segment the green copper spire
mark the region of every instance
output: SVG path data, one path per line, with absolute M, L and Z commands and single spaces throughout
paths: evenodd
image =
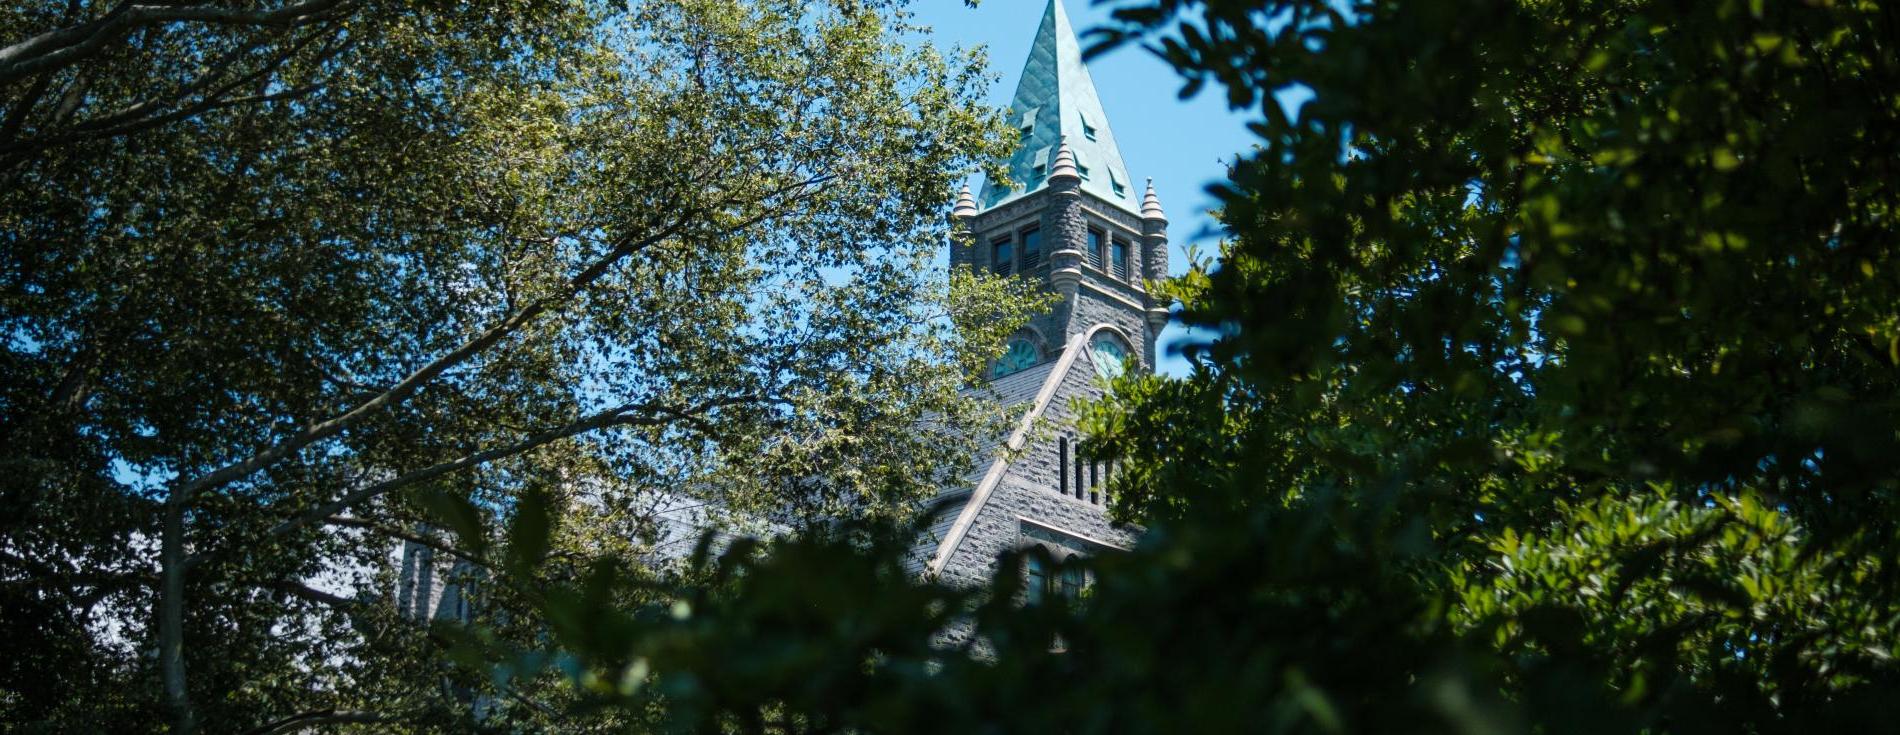
M 1138 200 L 1081 53 L 1080 46 L 1060 0 L 1049 0 L 1008 112 L 1011 123 L 1022 133 L 1021 143 L 1009 161 L 1009 175 L 1018 188 L 1011 190 L 986 180 L 979 201 L 988 208 L 1044 187 L 1059 145 L 1065 137 L 1075 156 L 1078 172 L 1083 175 L 1082 189 L 1132 213 L 1138 212 Z

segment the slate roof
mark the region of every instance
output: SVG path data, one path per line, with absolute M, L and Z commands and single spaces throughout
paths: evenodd
M 1057 359 L 1049 359 L 1039 364 L 1015 373 L 994 379 L 984 384 L 967 389 L 992 400 L 1005 407 L 1012 407 L 1032 401 L 1036 398 L 1050 372 L 1057 364 Z
M 1026 134 L 1008 163 L 1009 176 L 1022 190 L 1013 190 L 986 180 L 979 200 L 986 209 L 1042 189 L 1047 181 L 1034 170 L 1040 164 L 1046 176 L 1054 162 L 1058 145 L 1066 138 L 1080 167 L 1088 169 L 1081 188 L 1132 213 L 1139 213 L 1137 194 L 1129 176 L 1061 0 L 1049 0 L 1008 112 L 1010 123 Z

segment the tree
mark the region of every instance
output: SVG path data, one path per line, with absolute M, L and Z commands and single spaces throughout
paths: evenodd
M 956 389 L 1029 304 L 1008 285 L 931 276 L 952 178 L 995 151 L 1001 127 L 978 103 L 973 66 L 897 44 L 906 16 L 896 2 L 398 3 L 312 0 L 301 4 L 17 5 L 0 10 L 9 34 L 0 50 L 0 190 L 1 444 L 6 445 L 0 576 L 8 631 L 40 631 L 15 642 L 0 688 L 4 721 L 51 730 L 197 729 L 279 731 L 328 723 L 451 727 L 469 708 L 440 690 L 442 636 L 373 599 L 389 592 L 389 550 L 401 539 L 440 547 L 479 567 L 552 557 L 541 573 L 557 578 L 585 552 L 637 565 L 653 497 L 696 497 L 741 516 L 793 526 L 846 513 L 901 518 L 963 458 L 988 415 Z M 561 508 L 542 529 L 552 553 L 507 553 L 431 532 L 482 516 L 513 517 L 519 497 Z M 983 326 L 952 331 L 946 317 Z
M 1109 44 L 1140 38 L 1187 77 L 1188 91 L 1215 82 L 1235 105 L 1261 110 L 1260 145 L 1218 190 L 1236 239 L 1174 286 L 1187 322 L 1226 329 L 1222 337 L 1192 349 L 1202 367 L 1188 384 L 1137 387 L 1097 416 L 1112 451 L 1136 455 L 1121 509 L 1133 517 L 1190 518 L 1233 503 L 1301 505 L 1317 489 L 1393 508 L 1387 532 L 1418 532 L 1429 551 L 1410 573 L 1448 600 L 1451 619 L 1511 657 L 1507 688 L 1547 728 L 1571 716 L 1530 678 L 1538 667 L 1584 670 L 1610 716 L 1627 728 L 1801 731 L 1846 727 L 1896 675 L 1889 653 L 1900 614 L 1894 565 L 1896 481 L 1886 462 L 1900 425 L 1894 402 L 1900 339 L 1892 311 L 1900 265 L 1890 223 L 1900 192 L 1889 161 L 1900 86 L 1891 13 L 1870 3 L 1414 3 L 1232 2 L 1134 3 L 1100 39 Z M 1197 493 L 1211 467 L 1219 482 L 1260 487 L 1257 493 Z M 1271 97 L 1301 86 L 1313 100 L 1288 114 Z

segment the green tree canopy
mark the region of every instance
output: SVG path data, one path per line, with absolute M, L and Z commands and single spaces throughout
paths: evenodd
M 1899 255 L 1892 233 L 1900 184 L 1887 160 L 1900 119 L 1900 67 L 1891 12 L 1871 3 L 1244 3 L 1137 3 L 1118 11 L 1105 43 L 1140 38 L 1197 86 L 1217 83 L 1233 103 L 1262 111 L 1259 145 L 1216 190 L 1235 238 L 1173 286 L 1188 322 L 1220 331 L 1220 338 L 1189 348 L 1199 367 L 1192 381 L 1141 385 L 1095 415 L 1109 452 L 1136 457 L 1119 509 L 1130 518 L 1190 520 L 1261 504 L 1300 514 L 1316 493 L 1383 516 L 1368 532 L 1414 541 L 1399 563 L 1462 634 L 1499 654 L 1504 691 L 1538 727 L 1798 732 L 1874 724 L 1866 707 L 1896 683 L 1890 653 L 1900 633 L 1899 480 L 1887 459 L 1900 436 Z M 1298 87 L 1313 95 L 1297 112 L 1283 111 L 1272 95 Z
M 843 513 L 900 518 L 960 465 L 990 417 L 958 388 L 1032 302 L 1013 287 L 932 273 L 953 180 L 996 152 L 1000 125 L 978 102 L 977 67 L 903 44 L 903 3 L 853 0 L 453 3 L 308 0 L 300 3 L 7 3 L 0 15 L 0 427 L 0 606 L 12 644 L 0 671 L 0 708 L 6 722 L 53 731 L 129 731 L 168 721 L 175 730 L 465 722 L 470 708 L 443 693 L 438 636 L 373 599 L 392 594 L 391 551 L 406 538 L 481 566 L 548 555 L 550 577 L 575 557 L 601 555 L 637 566 L 655 497 L 699 499 L 736 517 L 793 526 Z M 559 506 L 540 553 L 510 555 L 426 531 L 510 511 L 525 495 Z

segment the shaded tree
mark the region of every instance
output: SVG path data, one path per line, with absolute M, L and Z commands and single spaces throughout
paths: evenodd
M 931 275 L 951 182 L 1000 141 L 968 61 L 904 47 L 901 2 L 393 3 L 313 0 L 304 4 L 15 4 L 0 10 L 0 235 L 1 445 L 5 445 L 0 560 L 6 629 L 19 632 L 0 690 L 6 721 L 53 730 L 125 730 L 164 720 L 177 732 L 373 721 L 381 728 L 465 722 L 468 706 L 442 693 L 441 636 L 372 599 L 390 592 L 389 551 L 402 539 L 438 546 L 477 566 L 495 566 L 498 552 L 427 531 L 472 513 L 505 516 L 524 494 L 561 505 L 555 562 L 594 554 L 638 565 L 654 497 L 697 498 L 736 515 L 792 525 L 841 513 L 901 517 L 969 450 L 957 438 L 988 424 L 986 409 L 957 393 L 964 374 L 1029 304 L 1004 285 Z M 977 331 L 951 331 L 950 320 L 981 314 Z M 940 431 L 912 430 L 928 414 Z

